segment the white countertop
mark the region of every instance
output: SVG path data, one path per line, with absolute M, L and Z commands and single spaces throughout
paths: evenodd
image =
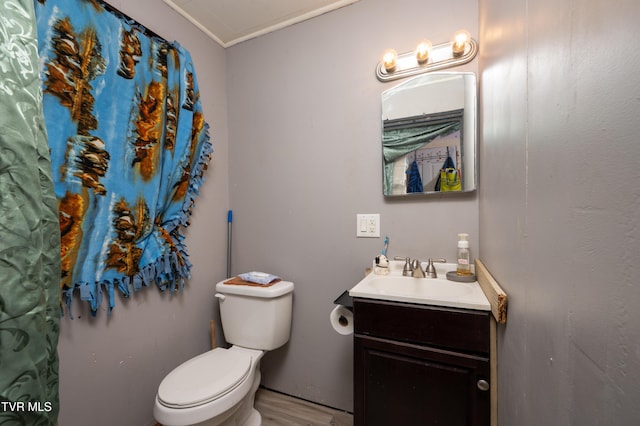
M 456 265 L 449 263 L 435 263 L 438 278 L 416 278 L 402 276 L 404 261 L 390 261 L 389 275 L 378 275 L 372 272 L 349 290 L 349 295 L 355 297 L 404 302 L 429 305 L 490 311 L 492 307 L 477 281 L 471 282 L 463 282 L 451 281 L 446 278 L 446 272 L 455 270 Z M 424 271 L 425 264 L 422 265 Z

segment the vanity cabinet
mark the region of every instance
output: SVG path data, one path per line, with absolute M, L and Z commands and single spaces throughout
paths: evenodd
M 490 367 L 489 357 L 490 345 L 490 312 L 359 298 L 354 298 L 354 426 L 436 425 L 451 426 L 482 426 L 490 424 L 490 393 L 489 389 Z

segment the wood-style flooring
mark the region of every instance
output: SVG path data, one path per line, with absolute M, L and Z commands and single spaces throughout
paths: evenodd
M 313 403 L 276 392 L 262 388 L 259 388 L 256 394 L 255 407 L 260 413 L 262 417 L 262 426 L 353 426 L 353 416 L 349 413 Z
M 262 417 L 262 426 L 353 426 L 353 416 L 349 413 L 327 407 L 262 388 L 259 388 L 256 393 L 255 407 L 260 413 Z M 162 426 L 159 422 L 154 426 Z

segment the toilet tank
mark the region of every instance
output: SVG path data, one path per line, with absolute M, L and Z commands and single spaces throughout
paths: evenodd
M 263 350 L 272 350 L 284 345 L 290 338 L 292 311 L 292 302 L 294 286 L 292 282 L 282 281 L 270 286 L 255 286 L 231 284 L 226 284 L 222 281 L 216 284 L 217 297 L 219 301 L 221 321 L 226 341 L 231 344 L 247 348 Z

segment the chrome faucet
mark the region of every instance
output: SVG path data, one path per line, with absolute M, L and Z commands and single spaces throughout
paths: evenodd
M 425 278 L 425 271 L 422 270 L 421 263 L 418 259 L 413 260 L 412 268 L 412 272 L 411 276 L 415 278 Z
M 396 260 L 404 260 L 405 262 L 403 269 L 402 275 L 404 276 L 418 278 L 424 278 L 425 274 L 421 266 L 421 262 L 417 259 L 412 260 L 408 257 L 401 257 L 397 256 L 393 258 Z
M 446 263 L 446 259 L 442 258 L 429 258 L 425 270 L 423 270 L 421 266 L 421 262 L 417 259 L 412 260 L 408 257 L 404 257 L 396 256 L 393 260 L 404 260 L 405 262 L 403 269 L 402 275 L 404 276 L 418 278 L 437 278 L 437 273 L 433 262 L 442 263 Z

